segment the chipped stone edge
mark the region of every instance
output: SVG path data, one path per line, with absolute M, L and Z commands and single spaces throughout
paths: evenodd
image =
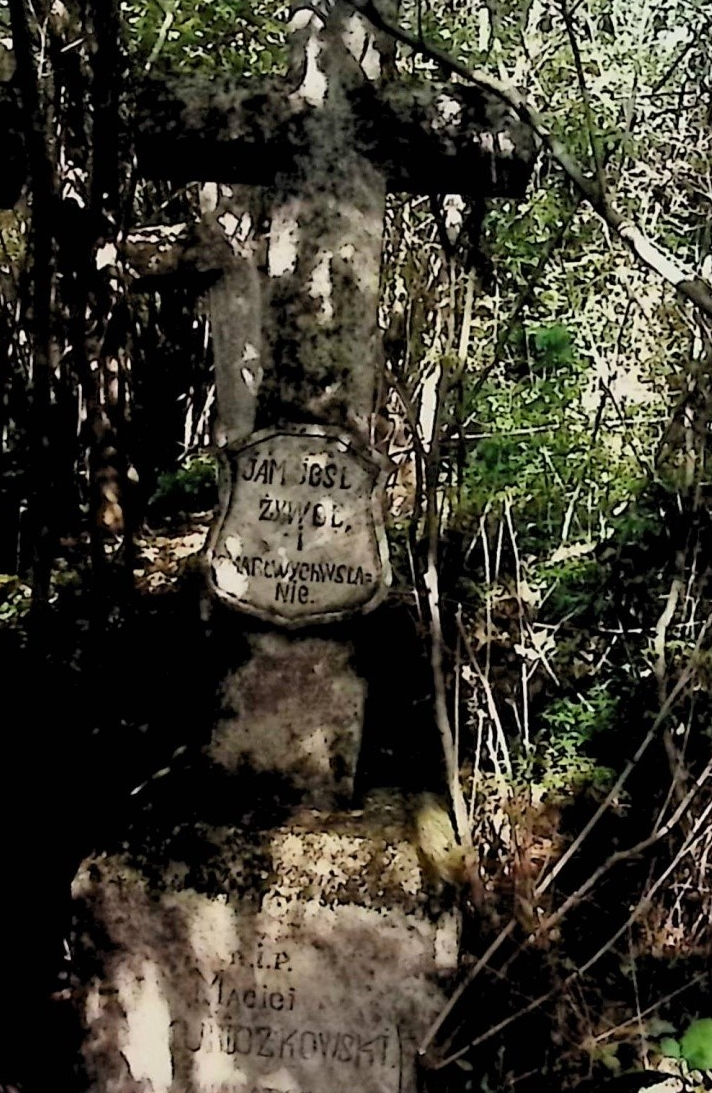
M 277 611 L 266 611 L 243 602 L 219 589 L 213 577 L 212 559 L 214 551 L 232 504 L 235 485 L 230 464 L 230 487 L 224 492 L 217 515 L 203 551 L 203 557 L 209 588 L 216 599 L 234 609 L 268 623 L 280 625 L 289 630 L 294 630 L 341 621 L 358 614 L 367 614 L 380 605 L 388 595 L 393 580 L 381 498 L 385 490 L 386 479 L 392 468 L 389 460 L 374 450 L 368 449 L 354 436 L 337 427 L 314 424 L 298 425 L 285 424 L 256 431 L 240 443 L 230 443 L 219 448 L 219 454 L 228 460 L 254 445 L 279 436 L 307 436 L 337 441 L 372 471 L 377 471 L 371 492 L 371 506 L 379 560 L 381 567 L 381 578 L 377 589 L 368 601 L 360 605 L 337 611 L 317 613 L 300 618 L 288 618 Z

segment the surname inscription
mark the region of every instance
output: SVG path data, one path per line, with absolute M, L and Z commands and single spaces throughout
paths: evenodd
M 194 1057 L 193 1071 L 202 1075 L 201 1087 L 217 1093 L 263 1093 L 274 1088 L 280 1093 L 311 1093 L 350 1089 L 379 1093 L 395 1093 L 400 1087 L 401 1065 L 400 1039 L 396 1025 L 387 1019 L 378 998 L 360 994 L 355 1006 L 350 997 L 351 988 L 337 968 L 326 969 L 318 946 L 297 932 L 291 945 L 271 945 L 268 938 L 259 935 L 248 949 L 235 951 L 230 964 L 217 967 L 207 980 L 202 972 L 203 1003 L 208 1002 L 208 1011 L 184 1044 Z
M 231 482 L 228 500 L 208 552 L 213 588 L 225 602 L 254 615 L 290 626 L 337 619 L 353 611 L 373 608 L 383 597 L 391 580 L 380 500 L 383 467 L 349 437 L 335 430 L 319 426 L 295 426 L 257 433 L 244 444 L 225 453 L 230 465 Z

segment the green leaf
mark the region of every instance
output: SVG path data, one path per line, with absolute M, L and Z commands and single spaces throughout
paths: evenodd
M 712 1018 L 702 1018 L 693 1022 L 681 1038 L 680 1045 L 682 1056 L 692 1069 L 705 1070 L 712 1068 Z
M 671 1037 L 665 1037 L 661 1039 L 659 1046 L 660 1052 L 665 1057 L 677 1059 L 681 1058 L 682 1053 L 680 1044 L 678 1040 Z

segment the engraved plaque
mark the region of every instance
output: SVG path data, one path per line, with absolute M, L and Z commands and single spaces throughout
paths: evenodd
M 383 996 L 359 976 L 349 975 L 348 965 L 355 954 L 339 954 L 327 940 L 318 936 L 319 923 L 346 936 L 339 912 L 330 912 L 307 903 L 300 910 L 313 913 L 314 923 L 280 925 L 268 915 L 261 916 L 261 924 L 269 933 L 256 933 L 252 947 L 235 951 L 231 964 L 211 972 L 200 997 L 210 1007 L 195 1031 L 193 1066 L 201 1090 L 221 1089 L 221 1093 L 337 1093 L 346 1090 L 365 1090 L 369 1093 L 399 1093 L 402 1081 L 401 1043 L 397 1024 L 389 1016 Z M 356 923 L 367 936 L 362 962 L 372 964 L 368 915 L 365 923 Z
M 267 430 L 254 434 L 246 443 L 225 453 L 230 467 L 230 488 L 208 552 L 213 589 L 224 602 L 266 620 L 292 626 L 337 620 L 351 613 L 371 609 L 382 600 L 391 581 L 381 504 L 384 467 L 371 455 L 361 449 L 353 439 L 333 429 L 310 425 Z

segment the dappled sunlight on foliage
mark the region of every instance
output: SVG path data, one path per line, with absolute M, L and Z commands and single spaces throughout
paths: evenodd
M 143 4 L 122 0 L 121 5 L 128 55 L 137 65 L 151 70 L 153 74 L 196 74 L 240 77 L 246 75 L 271 75 L 285 64 L 285 30 L 289 7 L 283 0 L 235 0 L 220 2 L 213 0 L 168 0 L 164 3 L 153 0 Z

